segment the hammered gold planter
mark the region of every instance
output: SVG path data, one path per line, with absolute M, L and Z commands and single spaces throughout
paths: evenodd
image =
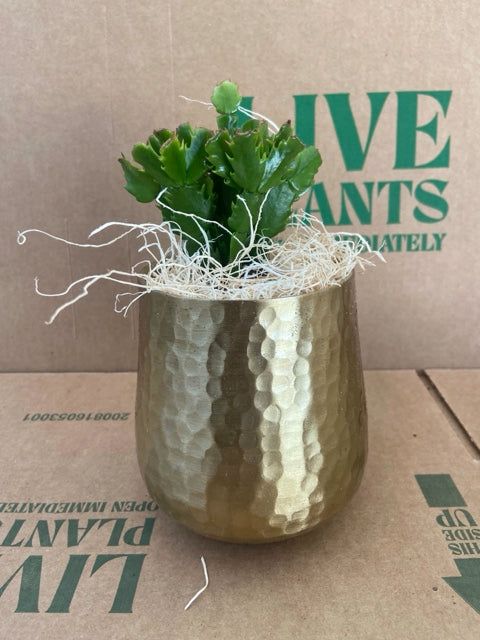
M 307 531 L 336 512 L 350 499 L 360 482 L 366 458 L 367 434 L 364 389 L 358 343 L 354 280 L 353 276 L 339 286 L 301 296 L 257 301 L 212 301 L 187 299 L 154 292 L 142 297 L 140 307 L 140 333 L 136 423 L 137 447 L 140 469 L 152 498 L 172 517 L 200 534 L 227 541 L 255 543 L 279 540 Z

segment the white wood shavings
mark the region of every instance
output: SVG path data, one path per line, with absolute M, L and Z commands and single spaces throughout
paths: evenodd
M 201 561 L 203 568 L 205 582 L 204 586 L 193 596 L 185 606 L 184 608 L 185 612 L 193 603 L 207 588 L 209 584 L 209 578 L 207 569 L 205 561 L 203 556 L 201 557 Z
M 146 293 L 157 291 L 182 297 L 214 300 L 227 299 L 254 300 L 294 296 L 341 284 L 358 264 L 362 269 L 372 264 L 372 257 L 384 258 L 379 252 L 371 251 L 367 241 L 359 234 L 341 232 L 336 234 L 329 234 L 317 218 L 300 211 L 287 228 L 280 240 L 257 236 L 258 221 L 254 222 L 246 201 L 240 196 L 250 223 L 250 240 L 244 244 L 233 263 L 223 266 L 211 254 L 210 242 L 201 225 L 204 220 L 195 215 L 174 210 L 179 215 L 188 216 L 196 222 L 203 235 L 204 243 L 200 243 L 184 232 L 173 222 L 135 224 L 115 221 L 107 222 L 90 233 L 89 238 L 101 232 L 115 228 L 117 233 L 113 239 L 97 244 L 80 244 L 57 237 L 37 229 L 31 229 L 18 233 L 17 243 L 24 244 L 28 234 L 35 232 L 70 245 L 88 248 L 101 248 L 112 244 L 130 234 L 135 234 L 140 244 L 138 252 L 142 258 L 129 272 L 113 269 L 78 279 L 61 292 L 49 293 L 40 290 L 35 278 L 35 288 L 39 295 L 53 297 L 70 296 L 68 300 L 58 307 L 46 324 L 51 324 L 60 312 L 87 295 L 91 286 L 102 280 L 112 281 L 134 290 L 116 294 L 115 311 L 125 315 L 133 303 Z M 192 254 L 186 253 L 184 241 L 188 239 L 198 243 L 198 249 Z M 228 229 L 216 221 L 207 221 L 224 233 L 233 235 Z M 158 202 L 165 191 L 161 191 L 157 198 Z

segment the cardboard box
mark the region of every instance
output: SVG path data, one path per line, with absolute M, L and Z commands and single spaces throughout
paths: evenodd
M 409 370 L 366 373 L 370 429 L 370 453 L 363 485 L 350 504 L 338 515 L 312 533 L 281 543 L 255 546 L 233 545 L 212 541 L 193 534 L 158 512 L 146 493 L 136 465 L 133 432 L 135 374 L 2 374 L 0 416 L 2 433 L 0 521 L 0 636 L 12 640 L 34 636 L 37 640 L 62 638 L 208 640 L 215 638 L 282 640 L 293 636 L 307 640 L 372 640 L 387 638 L 402 640 L 477 639 L 480 619 L 480 485 L 478 449 L 468 444 L 446 413 L 444 404 L 426 385 L 426 379 Z M 183 607 L 204 583 L 201 555 L 206 561 L 211 583 L 187 612 Z M 461 416 L 461 398 L 455 399 L 450 410 Z M 428 372 L 438 382 L 438 372 Z
M 280 122 L 293 118 L 299 137 L 318 146 L 325 158 L 312 196 L 305 204 L 321 214 L 331 230 L 358 231 L 369 237 L 375 247 L 383 242 L 388 264 L 358 280 L 363 359 L 367 368 L 479 367 L 478 216 L 473 215 L 480 161 L 473 133 L 479 129 L 477 61 L 479 57 L 478 6 L 474 0 L 452 3 L 406 0 L 399 2 L 312 1 L 307 5 L 269 0 L 247 0 L 237 5 L 218 0 L 185 1 L 145 0 L 136 3 L 59 0 L 26 1 L 1 6 L 3 30 L 2 62 L 4 161 L 1 200 L 3 228 L 0 258 L 3 271 L 0 370 L 24 371 L 85 370 L 134 370 L 137 336 L 133 312 L 126 320 L 112 313 L 115 285 L 100 285 L 49 327 L 44 326 L 58 300 L 38 298 L 33 292 L 33 277 L 39 275 L 41 288 L 48 293 L 65 289 L 73 279 L 115 267 L 124 268 L 136 262 L 134 240 L 100 251 L 69 248 L 47 238 L 31 237 L 22 249 L 15 244 L 16 230 L 36 227 L 80 243 L 91 230 L 107 220 L 149 221 L 157 216 L 155 208 L 137 204 L 122 188 L 123 178 L 116 159 L 157 126 L 175 126 L 184 119 L 214 127 L 214 113 L 180 99 L 179 94 L 207 101 L 214 85 L 227 77 L 237 81 L 254 108 Z
M 437 393 L 444 401 L 451 411 L 452 415 L 465 432 L 472 444 L 478 446 L 480 442 L 480 370 L 435 370 L 426 372 Z

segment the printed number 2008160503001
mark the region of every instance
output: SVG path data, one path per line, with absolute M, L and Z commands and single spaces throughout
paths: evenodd
M 126 421 L 130 415 L 130 412 L 93 412 L 86 413 L 84 412 L 42 413 L 36 412 L 38 413 L 28 413 L 24 416 L 23 421 L 91 421 Z

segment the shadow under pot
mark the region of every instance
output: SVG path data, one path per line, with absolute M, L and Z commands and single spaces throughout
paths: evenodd
M 355 492 L 361 480 L 367 452 L 367 426 L 364 389 L 358 339 L 354 274 L 340 285 L 297 296 L 263 300 L 211 300 L 184 298 L 153 291 L 140 300 L 139 366 L 137 388 L 136 423 L 137 452 L 141 472 L 149 492 L 161 509 L 183 525 L 205 536 L 231 542 L 258 543 L 282 540 L 310 530 L 342 508 Z

